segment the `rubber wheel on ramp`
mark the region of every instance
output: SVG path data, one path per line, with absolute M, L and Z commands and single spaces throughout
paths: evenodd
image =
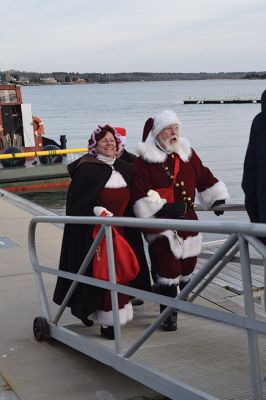
M 34 319 L 33 326 L 33 332 L 34 336 L 37 341 L 41 341 L 49 337 L 49 326 L 46 319 L 42 317 L 37 317 Z

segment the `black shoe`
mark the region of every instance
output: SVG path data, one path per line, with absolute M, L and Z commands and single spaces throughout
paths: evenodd
M 185 287 L 186 287 L 189 282 L 189 279 L 187 282 L 181 281 L 180 280 L 179 286 L 181 292 Z M 184 298 L 183 299 L 184 301 L 188 301 L 188 295 Z
M 131 300 L 131 302 L 132 306 L 136 306 L 143 305 L 144 303 L 144 301 L 143 300 L 138 298 L 135 298 Z
M 93 326 L 94 323 L 93 320 L 91 320 L 87 318 L 83 317 L 84 318 L 80 318 L 82 322 L 85 326 L 89 327 Z
M 160 289 L 159 291 L 160 285 L 158 283 L 154 283 L 154 284 L 151 288 L 152 293 L 160 294 Z
M 114 340 L 115 339 L 114 334 L 114 330 L 113 326 L 109 326 L 105 328 L 102 325 L 101 327 L 101 336 L 105 338 L 110 340 Z
M 173 312 L 166 320 L 162 322 L 161 327 L 162 330 L 165 331 L 176 331 L 177 329 L 177 313 L 175 312 Z

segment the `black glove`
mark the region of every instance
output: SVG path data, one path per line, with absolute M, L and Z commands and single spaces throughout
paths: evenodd
M 184 202 L 180 202 L 178 203 L 166 203 L 162 208 L 157 214 L 157 216 L 161 217 L 166 216 L 169 218 L 174 219 L 179 219 L 184 217 L 184 214 L 186 210 L 186 205 Z
M 215 201 L 211 207 L 211 209 L 216 206 L 220 205 L 225 204 L 225 200 L 219 200 Z M 224 214 L 224 211 L 221 210 L 217 211 L 219 210 L 215 211 L 214 210 L 215 215 L 219 216 Z

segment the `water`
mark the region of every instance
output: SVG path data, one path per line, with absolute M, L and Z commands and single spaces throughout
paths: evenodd
M 225 182 L 229 190 L 231 203 L 243 203 L 244 199 L 241 184 L 244 158 L 248 140 L 251 123 L 254 117 L 260 110 L 260 104 L 222 104 L 200 105 L 184 105 L 183 100 L 191 98 L 244 98 L 253 99 L 260 98 L 261 94 L 265 89 L 265 80 L 207 80 L 205 81 L 145 82 L 58 86 L 41 86 L 23 87 L 23 101 L 31 103 L 33 114 L 40 116 L 44 120 L 46 136 L 58 140 L 59 136 L 63 134 L 67 135 L 67 147 L 86 147 L 88 138 L 97 123 L 109 123 L 115 126 L 124 126 L 127 130 L 127 150 L 134 152 L 136 143 L 141 140 L 143 125 L 147 118 L 164 109 L 174 109 L 182 123 L 180 134 L 190 140 L 192 145 L 202 160 L 212 171 L 217 177 Z M 25 194 L 25 196 L 41 205 L 59 213 L 64 213 L 65 192 L 61 191 L 55 196 L 50 193 Z M 225 220 L 234 219 L 248 221 L 246 213 L 238 213 L 234 215 L 228 213 L 220 219 Z M 200 219 L 213 218 L 213 213 L 200 213 Z

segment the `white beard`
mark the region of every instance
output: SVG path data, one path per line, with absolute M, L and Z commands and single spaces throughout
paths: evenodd
M 137 154 L 145 160 L 149 162 L 156 163 L 160 163 L 165 162 L 167 155 L 167 150 L 164 150 L 159 144 L 158 140 L 152 137 L 153 138 L 148 138 L 147 142 L 142 142 L 138 143 L 137 148 Z M 179 155 L 180 159 L 185 162 L 188 162 L 192 154 L 192 149 L 190 144 L 188 140 L 184 138 L 179 136 L 177 141 L 174 145 L 174 152 Z
M 179 145 L 178 147 L 179 140 L 177 136 L 177 141 L 171 144 L 170 141 L 170 139 L 162 140 L 161 138 L 161 145 L 157 139 L 157 143 L 161 146 L 160 147 L 163 151 L 167 153 L 171 153 L 173 152 L 178 153 Z

